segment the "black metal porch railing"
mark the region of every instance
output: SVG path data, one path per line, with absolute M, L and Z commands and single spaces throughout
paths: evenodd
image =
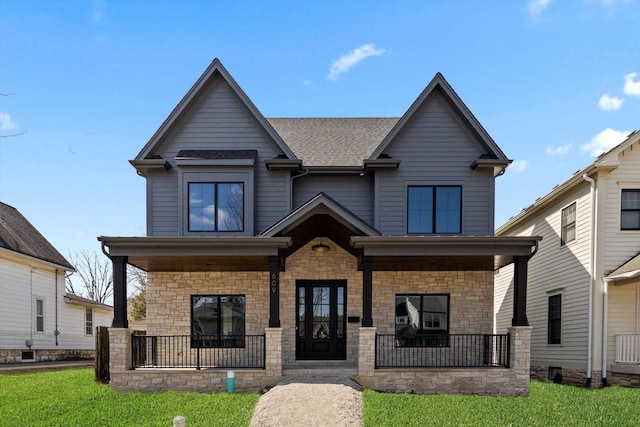
M 409 339 L 399 337 L 393 334 L 376 334 L 375 349 L 375 368 L 431 368 L 488 367 L 509 367 L 509 334 L 501 335 L 471 334 L 441 335 L 428 335 Z
M 171 336 L 161 336 L 141 335 L 133 334 L 132 339 L 132 362 L 133 368 L 191 368 L 199 369 L 218 368 L 242 368 L 265 369 L 265 335 L 208 336 L 177 335 Z

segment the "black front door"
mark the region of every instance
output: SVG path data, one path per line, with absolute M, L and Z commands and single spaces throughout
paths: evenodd
M 298 280 L 296 288 L 297 296 L 296 313 L 296 359 L 301 360 L 346 360 L 346 280 L 334 280 L 330 281 L 318 280 Z

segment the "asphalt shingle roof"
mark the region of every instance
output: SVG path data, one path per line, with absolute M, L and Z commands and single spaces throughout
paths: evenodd
M 269 118 L 268 121 L 278 134 L 299 159 L 307 166 L 362 166 L 363 160 L 369 158 L 398 121 L 400 118 Z
M 0 202 L 0 248 L 3 248 L 72 269 L 73 267 L 38 231 L 18 210 L 11 206 L 4 203 Z

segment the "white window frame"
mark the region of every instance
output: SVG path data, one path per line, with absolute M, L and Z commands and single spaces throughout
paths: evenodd
M 90 336 L 94 336 L 93 331 L 94 327 L 93 326 L 94 322 L 95 312 L 92 308 L 88 307 L 85 307 L 85 335 Z M 91 318 L 89 321 L 88 316 L 89 312 L 91 314 Z
M 34 332 L 40 334 L 44 334 L 46 331 L 46 302 L 44 298 L 40 297 L 34 297 Z M 42 330 L 38 330 L 38 320 L 42 318 Z M 41 302 L 42 313 L 38 313 L 38 302 Z

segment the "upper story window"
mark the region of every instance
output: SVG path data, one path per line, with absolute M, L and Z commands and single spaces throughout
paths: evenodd
M 457 234 L 461 233 L 462 204 L 462 190 L 461 186 L 408 186 L 408 212 L 407 228 L 408 234 Z
M 561 245 L 564 245 L 576 239 L 576 203 L 574 203 L 562 210 L 561 227 Z
M 640 230 L 640 189 L 623 189 L 621 197 L 621 222 L 620 226 L 621 230 Z
M 211 182 L 190 182 L 188 186 L 189 211 L 188 218 L 188 231 L 193 232 L 238 231 L 244 231 L 244 184 L 237 182 L 233 183 Z

